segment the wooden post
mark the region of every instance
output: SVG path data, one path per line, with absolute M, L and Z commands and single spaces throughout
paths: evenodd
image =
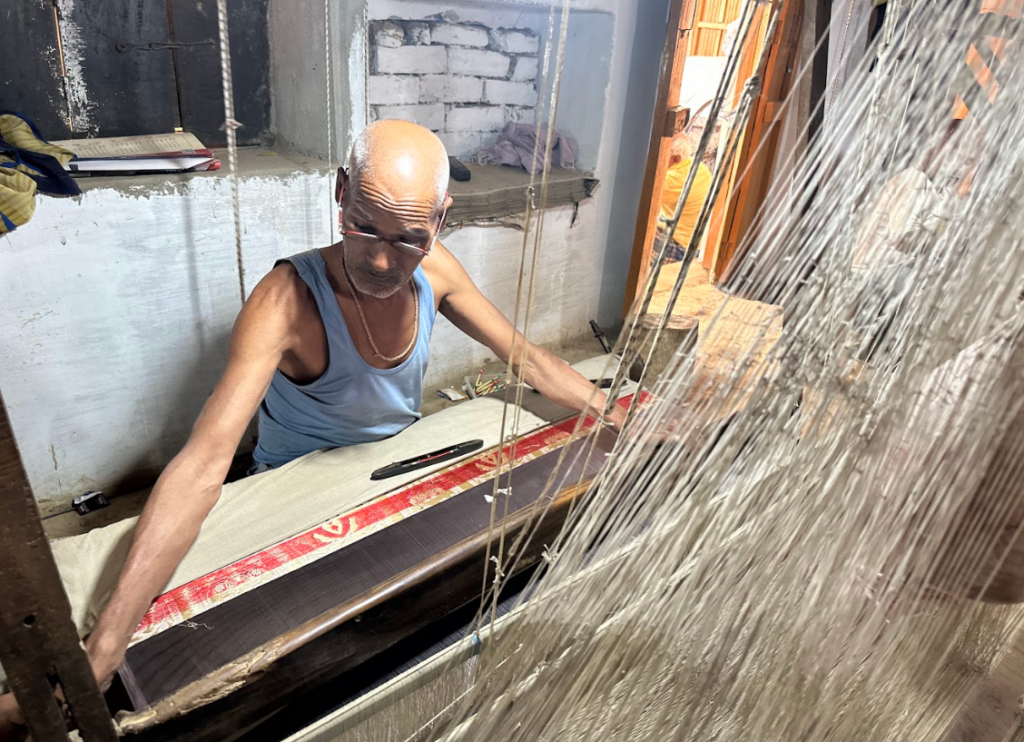
M 645 377 L 647 386 L 653 389 L 676 354 L 683 355 L 696 345 L 698 334 L 698 319 L 691 317 L 672 315 L 659 336 L 658 344 L 652 348 L 657 329 L 662 319 L 662 314 L 648 314 L 643 317 L 638 350 L 641 358 L 646 359 L 650 353 L 650 360 L 646 365 Z
M 84 739 L 90 742 L 114 742 L 117 738 L 103 697 L 96 683 L 87 657 L 72 620 L 70 605 L 44 531 L 3 402 L 0 395 L 0 596 L 0 658 L 35 742 L 55 742 L 68 740 L 64 715 L 54 695 L 54 683 L 59 683 Z

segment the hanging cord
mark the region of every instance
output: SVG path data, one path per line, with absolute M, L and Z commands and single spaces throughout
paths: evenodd
M 834 104 L 836 92 L 839 85 L 839 78 L 842 71 L 844 53 L 852 19 L 852 15 L 856 0 L 850 0 L 845 26 L 836 60 L 837 68 L 833 77 L 829 98 L 828 108 L 830 112 Z
M 736 126 L 732 127 L 726 148 L 726 157 L 720 158 L 713 175 L 711 191 L 703 206 L 687 251 L 687 268 L 696 253 L 696 248 L 710 220 L 712 207 L 716 202 L 742 138 L 742 134 L 751 113 L 753 100 L 760 88 L 760 78 L 757 73 L 762 67 L 771 47 L 779 17 L 780 5 L 773 3 L 766 37 L 754 68 L 755 74 L 747 80 L 736 110 Z M 563 468 L 569 449 L 567 445 L 561 451 L 555 466 L 544 487 L 544 494 L 550 493 L 561 477 L 561 486 L 565 485 L 566 472 Z M 600 426 L 595 426 L 591 432 L 589 445 L 575 457 L 585 461 L 580 472 L 588 470 L 590 459 L 595 453 Z M 673 234 L 693 183 L 688 183 L 677 202 L 676 211 L 669 225 L 668 235 Z M 755 25 L 750 17 L 747 23 L 740 22 L 743 32 L 732 50 L 739 56 Z M 681 279 L 675 287 L 666 312 L 657 330 L 652 348 L 656 347 L 658 338 L 663 330 L 681 287 Z M 514 554 L 521 554 L 521 544 L 532 539 L 539 524 L 539 518 L 533 528 L 525 529 L 517 538 L 510 551 Z M 641 396 L 639 392 L 643 381 L 643 375 L 629 407 L 627 419 L 634 414 Z M 566 527 L 548 550 L 557 556 L 559 545 L 569 528 Z M 618 393 L 609 393 L 604 415 L 617 403 Z M 581 415 L 573 432 L 573 437 L 581 435 L 585 416 Z M 724 93 L 726 84 L 734 78 L 730 71 L 720 84 L 720 93 Z M 584 475 L 581 473 L 574 484 L 577 489 L 582 486 Z M 543 497 L 534 506 L 534 516 L 543 508 L 539 504 Z M 518 556 L 507 570 L 511 575 L 514 571 Z M 567 524 L 572 520 L 575 513 L 571 509 Z M 649 352 L 646 365 L 650 364 L 652 352 Z M 663 256 L 665 249 L 659 250 L 659 256 Z M 494 586 L 495 595 L 501 586 Z M 619 370 L 626 365 L 620 362 Z
M 335 230 L 338 219 L 336 211 L 337 206 L 334 199 L 335 190 L 333 187 L 335 174 L 332 166 L 333 158 L 333 137 L 334 121 L 333 117 L 332 86 L 331 26 L 330 19 L 330 0 L 324 0 L 325 36 L 325 67 L 327 123 L 326 153 L 328 184 L 329 243 L 333 245 L 335 241 Z
M 765 41 L 755 64 L 753 76 L 747 80 L 738 103 L 735 115 L 737 125 L 732 127 L 725 149 L 725 157 L 719 159 L 712 177 L 712 186 L 700 213 L 686 253 L 686 269 L 696 253 L 696 246 L 702 238 L 711 218 L 711 212 L 725 181 L 743 136 L 743 131 L 752 112 L 752 103 L 760 88 L 760 78 L 757 73 L 762 67 L 770 51 L 779 18 L 780 4 L 769 5 L 771 14 Z M 561 478 L 561 486 L 565 485 L 566 472 L 563 468 L 569 449 L 567 445 L 561 451 L 556 464 L 543 489 L 545 494 L 551 492 Z M 741 22 L 742 33 L 733 48 L 737 63 L 754 27 L 753 19 L 744 17 L 749 23 Z M 589 444 L 575 459 L 583 458 L 584 462 L 581 472 L 587 470 L 591 458 L 595 453 L 600 426 L 594 426 Z M 682 282 L 680 278 L 676 283 L 666 311 L 657 329 L 652 349 L 657 346 L 658 339 L 666 324 L 678 295 Z M 675 213 L 669 224 L 668 235 L 673 234 L 684 209 L 692 182 L 685 187 L 677 203 Z M 540 520 L 533 528 L 523 531 L 512 546 L 512 553 L 521 554 L 521 543 L 530 541 Z M 643 380 L 642 375 L 630 404 L 627 419 L 634 414 L 641 396 L 640 391 Z M 548 550 L 556 555 L 563 538 L 568 530 L 567 526 Z M 726 85 L 733 80 L 733 71 L 723 75 L 719 92 L 724 95 Z M 609 393 L 604 414 L 608 413 L 617 401 L 618 393 Z M 581 415 L 573 432 L 573 438 L 580 435 L 585 417 Z M 584 475 L 580 473 L 574 484 L 577 489 L 582 486 Z M 644 367 L 651 363 L 652 350 L 648 354 Z M 507 571 L 514 572 L 515 561 Z M 574 518 L 571 511 L 567 524 Z M 664 247 L 659 252 L 659 256 L 664 256 Z M 680 276 L 685 276 L 685 269 L 680 271 Z M 619 370 L 627 365 L 620 362 Z
M 779 16 L 780 4 L 770 4 L 771 18 L 765 43 L 758 58 L 754 76 L 747 82 L 737 108 L 737 117 L 741 125 L 734 128 L 735 136 L 731 137 L 731 146 L 727 147 L 728 155 L 719 165 L 713 177 L 714 194 L 707 200 L 699 218 L 695 236 L 699 240 L 710 219 L 711 206 L 715 201 L 724 181 L 724 177 L 735 154 L 741 137 L 742 129 L 750 115 L 751 104 L 760 84 L 756 71 L 761 68 L 769 50 Z M 484 592 L 477 618 L 478 625 L 483 622 L 483 611 L 489 597 L 491 604 L 491 623 L 497 599 L 506 577 L 514 571 L 523 542 L 531 539 L 540 520 L 531 528 L 524 529 L 511 548 L 511 553 L 518 555 L 510 565 L 503 565 L 505 533 L 502 524 L 499 535 L 498 554 L 492 558 L 488 545 L 487 563 L 495 562 L 496 574 L 492 582 L 487 579 L 489 572 L 485 567 Z M 750 3 L 745 9 L 741 22 L 741 30 L 719 87 L 719 92 L 712 107 L 709 126 L 705 128 L 705 134 L 712 128 L 728 87 L 735 78 L 743 47 L 753 31 L 756 3 Z M 498 475 L 493 482 L 491 530 L 489 534 L 488 544 L 497 520 L 496 511 L 500 494 L 506 495 L 504 504 L 507 508 L 507 495 L 511 493 L 511 473 L 514 456 L 515 437 L 518 430 L 518 414 L 522 401 L 522 384 L 516 388 L 516 395 L 511 449 L 508 458 L 508 473 L 502 487 L 499 481 L 504 454 L 499 450 Z M 529 283 L 525 327 L 527 333 L 531 316 L 533 293 L 533 277 L 536 273 L 540 239 L 543 228 L 543 211 L 536 217 L 537 229 L 535 240 L 531 279 Z M 562 58 L 561 49 L 555 67 L 555 81 L 551 98 L 551 108 L 549 114 L 549 129 L 553 128 L 557 110 Z M 565 476 L 563 465 L 570 449 L 567 445 L 559 454 L 557 462 L 544 487 L 545 494 L 551 492 L 560 475 Z M 627 364 L 619 363 L 619 385 L 614 384 L 607 397 L 607 407 L 601 412 L 602 417 L 609 413 L 621 392 L 621 385 L 625 380 L 622 372 Z M 679 220 L 694 179 L 694 171 L 691 175 L 677 204 L 676 213 L 670 225 L 672 233 Z M 546 203 L 546 188 L 552 143 L 549 137 L 545 156 L 540 205 Z M 524 236 L 523 260 L 520 272 L 520 287 L 517 293 L 516 319 L 519 311 L 529 226 Z M 580 454 L 588 460 L 593 455 L 598 438 L 594 435 L 586 451 Z M 546 51 L 542 80 L 546 83 L 550 53 L 550 46 Z M 580 435 L 586 415 L 580 415 L 572 437 Z M 640 397 L 638 392 L 631 402 L 628 418 L 633 415 Z M 663 264 L 667 246 L 667 241 L 659 252 L 658 269 Z M 540 514 L 542 497 L 533 508 L 535 516 Z M 503 414 L 501 441 L 505 440 L 505 415 Z M 567 22 L 563 17 L 562 35 L 567 37 Z M 697 149 L 701 151 L 707 146 L 706 136 Z M 511 389 L 506 389 L 506 411 L 508 406 Z M 553 1 L 550 25 L 554 27 L 554 5 Z M 543 120 L 543 112 L 538 110 L 538 120 Z M 691 260 L 694 252 L 691 248 L 687 254 Z M 538 138 L 535 160 L 540 151 Z M 582 476 L 576 483 L 577 488 L 582 482 Z M 532 204 L 531 214 L 537 204 Z M 508 373 L 512 373 L 510 362 Z M 596 426 L 594 430 L 600 430 L 600 426 Z
M 236 130 L 242 126 L 235 118 L 233 99 L 233 88 L 227 14 L 227 0 L 218 0 L 217 7 L 225 120 L 224 127 L 227 142 L 229 178 L 231 190 L 240 301 L 244 305 L 246 296 L 242 246 L 242 238 L 237 170 L 237 151 Z
M 638 341 L 643 318 L 650 306 L 667 253 L 671 236 L 694 184 L 698 168 L 692 166 L 680 195 L 674 218 L 666 228 L 667 232 L 657 253 L 655 262 L 646 280 L 642 298 L 638 297 L 631 312 L 631 317 L 623 333 L 626 339 L 622 345 L 621 358 L 629 358 L 629 352 Z M 760 2 L 747 2 L 742 11 L 737 39 L 731 50 L 701 137 L 691 159 L 695 163 L 701 162 L 708 147 L 727 95 L 728 89 L 737 75 L 744 47 L 752 29 L 756 9 Z M 602 414 L 607 415 L 611 410 L 612 399 L 617 400 L 626 379 L 629 364 L 619 363 L 608 396 L 608 403 Z M 627 419 L 627 426 L 636 407 L 632 404 Z M 773 9 L 777 16 L 779 4 L 772 4 Z M 681 273 L 689 266 L 684 262 Z M 767 37 L 766 45 L 772 40 Z M 695 236 L 700 237 L 695 229 Z
M 550 101 L 540 98 L 536 114 L 536 121 L 543 121 L 547 113 L 547 131 L 541 131 L 539 127 L 534 145 L 532 165 L 539 160 L 542 135 L 545 149 L 541 175 L 539 204 L 537 198 L 537 177 L 532 168 L 522 246 L 519 280 L 512 326 L 517 327 L 521 310 L 523 313 L 523 335 L 525 340 L 530 330 L 537 266 L 543 236 L 544 206 L 546 205 L 555 126 L 571 0 L 562 0 L 562 18 L 559 36 L 560 44 L 552 73 L 551 56 L 553 42 L 550 37 L 545 49 L 541 78 L 541 91 L 545 90 L 553 74 L 553 80 Z M 504 575 L 502 568 L 505 540 L 505 520 L 508 514 L 508 503 L 512 490 L 512 474 L 514 466 L 524 384 L 515 384 L 515 405 L 510 435 L 506 436 L 511 389 L 506 386 L 500 431 L 496 476 L 493 481 L 490 518 L 481 599 L 475 623 L 482 624 L 486 604 L 491 604 L 489 625 L 493 623 L 496 613 L 498 596 Z M 531 238 L 530 228 L 536 212 L 536 226 L 533 236 L 533 251 L 530 276 L 527 286 L 525 306 L 523 311 L 523 289 L 528 249 Z M 491 556 L 491 545 L 497 520 L 498 498 L 502 500 L 502 513 L 497 554 Z M 511 378 L 517 346 L 517 338 L 514 333 L 506 373 Z M 549 28 L 554 29 L 558 0 L 550 0 Z M 521 369 L 528 364 L 528 344 L 523 349 Z M 488 581 L 489 566 L 493 560 L 495 567 L 494 581 Z M 509 452 L 506 458 L 504 451 L 507 436 L 509 440 Z M 507 462 L 507 470 L 503 481 L 502 471 Z

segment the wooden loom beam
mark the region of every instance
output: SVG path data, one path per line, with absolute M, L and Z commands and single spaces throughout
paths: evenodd
M 142 742 L 215 742 L 263 719 L 328 680 L 350 672 L 394 644 L 478 597 L 484 570 L 494 574 L 486 560 L 489 533 L 482 532 L 438 554 L 414 568 L 292 630 L 225 667 L 193 683 L 145 710 L 122 716 L 118 721 L 124 739 Z M 538 564 L 546 545 L 558 536 L 573 503 L 590 489 L 592 479 L 556 492 L 539 525 L 530 507 L 513 514 L 506 522 L 506 541 L 514 540 L 524 529 L 537 528 L 520 555 L 517 572 Z
M 3 597 L 0 601 L 0 658 L 35 742 L 56 742 L 68 739 L 64 715 L 54 696 L 54 684 L 59 682 L 78 727 L 89 742 L 113 742 L 116 738 L 112 721 L 71 617 L 71 609 L 32 494 L 3 400 L 0 395 L 0 583 Z

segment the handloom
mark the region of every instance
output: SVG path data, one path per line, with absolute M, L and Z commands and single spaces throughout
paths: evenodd
M 1024 547 L 1024 315 L 1019 304 L 1023 251 L 1024 100 L 1016 38 L 1020 7 L 891 0 L 881 39 L 834 100 L 834 124 L 796 165 L 795 185 L 770 201 L 728 281 L 735 294 L 785 308 L 785 325 L 766 354 L 760 338 L 743 338 L 729 378 L 690 373 L 703 344 L 727 342 L 728 325 L 712 321 L 695 348 L 681 347 L 658 382 L 656 403 L 637 412 L 606 458 L 607 436 L 584 437 L 584 450 L 606 460 L 586 507 L 567 510 L 560 535 L 518 527 L 503 511 L 502 477 L 493 477 L 487 532 L 477 573 L 480 625 L 462 640 L 290 738 L 293 742 L 445 740 L 942 740 L 993 676 L 1024 627 Z M 961 215 L 917 236 L 901 258 L 867 231 L 886 181 L 907 168 L 921 168 L 940 140 L 954 105 L 969 112 L 962 134 L 942 155 L 950 166 L 963 154 L 972 169 Z M 666 325 L 743 131 L 764 53 L 744 87 L 706 205 L 662 317 Z M 717 103 L 738 76 L 740 51 L 754 43 L 759 28 L 769 40 L 784 4 L 747 2 Z M 553 3 L 544 74 L 553 94 L 537 115 L 553 129 L 570 2 Z M 528 328 L 543 210 L 524 230 L 522 302 L 515 323 Z M 546 568 L 508 612 L 498 610 L 499 599 L 524 554 L 542 554 Z M 173 736 L 183 729 L 158 722 L 186 709 L 158 701 L 152 710 L 121 718 L 123 732 Z M 618 348 L 632 351 L 653 297 L 665 244 Z M 521 403 L 491 418 L 499 443 L 523 439 Z M 548 476 L 542 502 L 588 480 L 585 471 L 560 466 Z M 852 270 L 852 254 L 868 239 L 868 274 Z M 230 699 L 239 686 L 227 677 L 209 708 Z M 202 633 L 201 616 L 188 611 L 172 621 Z M 1019 739 L 1019 716 L 992 739 Z M 546 185 L 541 177 L 532 193 L 542 210 Z M 496 470 L 516 460 L 511 450 L 496 457 Z M 706 129 L 713 130 L 721 106 L 714 105 Z
M 317 654 L 316 673 L 322 677 L 331 661 L 350 668 L 419 626 L 450 611 L 479 594 L 490 515 L 490 488 L 497 454 L 493 450 L 338 517 L 310 531 L 186 585 L 157 600 L 141 629 L 148 637 L 131 646 L 120 674 L 138 711 L 211 674 L 212 678 L 192 694 L 182 693 L 175 698 L 176 712 L 205 700 L 201 694 L 218 695 L 222 685 L 245 684 L 261 660 L 268 664 L 291 652 L 306 651 L 286 661 L 297 668 L 289 678 L 290 694 L 301 688 L 303 661 Z M 515 474 L 502 482 L 510 516 L 517 529 L 528 526 L 531 508 L 544 490 L 561 447 L 571 440 L 575 419 L 543 429 L 517 442 Z M 598 470 L 615 437 L 606 431 L 597 456 L 575 457 L 583 441 L 568 444 L 577 463 L 564 476 L 589 483 Z M 167 627 L 168 604 L 201 603 L 228 579 L 235 595 Z M 550 538 L 560 530 L 567 506 L 586 489 L 574 487 L 552 501 L 542 530 Z M 245 575 L 258 570 L 262 584 L 246 591 Z M 536 549 L 519 560 L 523 569 L 541 558 Z M 357 538 L 385 518 L 394 521 L 362 538 Z M 289 561 L 309 556 L 307 563 L 291 572 Z M 325 641 L 307 649 L 304 645 L 330 632 Z M 189 738 L 211 738 L 208 729 Z M 354 618 L 363 625 L 340 625 Z M 268 561 L 279 565 L 261 573 Z M 290 633 L 302 626 L 301 636 Z
M 890 1 L 882 37 L 834 101 L 835 123 L 797 164 L 795 185 L 770 201 L 728 282 L 736 294 L 785 307 L 785 327 L 767 355 L 748 339 L 727 382 L 711 387 L 689 371 L 695 353 L 680 352 L 657 386 L 658 401 L 620 436 L 589 507 L 570 516 L 571 531 L 550 548 L 552 563 L 528 600 L 480 634 L 478 653 L 462 645 L 290 738 L 295 742 L 394 740 L 943 740 L 998 670 L 1024 626 L 1024 373 L 1024 318 L 1019 299 L 1023 276 L 1024 99 L 1017 46 L 1020 5 Z M 920 232 L 894 256 L 868 232 L 886 181 L 908 168 L 926 169 L 931 151 L 941 152 L 940 183 L 966 177 L 961 214 Z M 736 48 L 753 44 L 754 18 L 771 25 L 782 3 L 745 4 Z M 852 255 L 865 239 L 871 258 L 867 274 L 852 269 Z M 969 111 L 957 137 L 941 147 L 951 114 Z M 725 341 L 726 325 L 712 323 L 697 345 Z M 989 739 L 1020 739 L 1020 714 Z M 735 151 L 747 105 L 743 99 L 726 150 Z M 634 315 L 639 326 L 654 290 L 657 268 Z M 627 330 L 619 348 L 628 350 L 640 332 Z M 708 208 L 687 254 L 691 260 Z
M 138 628 L 122 674 L 130 697 L 110 696 L 116 707 L 141 710 L 121 718 L 121 733 L 147 739 L 222 739 L 245 719 L 265 716 L 299 693 L 358 666 L 407 635 L 439 619 L 480 593 L 486 546 L 490 542 L 491 480 L 495 477 L 497 433 L 504 406 L 494 398 L 481 398 L 430 416 L 389 441 L 316 453 L 277 470 L 228 485 L 193 549 Z M 536 564 L 561 527 L 567 506 L 588 489 L 572 478 L 541 521 L 533 503 L 545 489 L 560 451 L 577 438 L 577 419 L 538 395 L 525 396 L 520 439 L 504 446 L 503 462 L 516 462 L 511 474 L 505 469 L 500 500 L 511 504 L 506 525 L 512 534 L 528 526 L 544 538 L 521 553 L 521 562 L 510 574 Z M 133 523 L 125 522 L 53 544 L 83 634 L 101 610 L 118 571 Z M 477 430 L 491 448 L 458 462 L 376 483 L 369 473 L 402 451 L 427 447 Z M 580 458 L 575 469 L 590 480 L 605 456 Z M 606 364 L 603 356 L 575 366 L 582 374 L 594 374 Z M 281 502 L 286 491 L 291 504 Z

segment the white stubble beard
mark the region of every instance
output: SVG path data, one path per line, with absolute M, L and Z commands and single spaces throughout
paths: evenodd
M 344 266 L 353 285 L 359 293 L 378 299 L 385 299 L 392 296 L 402 289 L 405 284 L 408 283 L 408 279 L 396 281 L 394 288 L 388 288 L 373 284 L 367 285 L 362 284 L 358 268 L 350 261 L 346 245 L 343 240 L 343 256 Z

